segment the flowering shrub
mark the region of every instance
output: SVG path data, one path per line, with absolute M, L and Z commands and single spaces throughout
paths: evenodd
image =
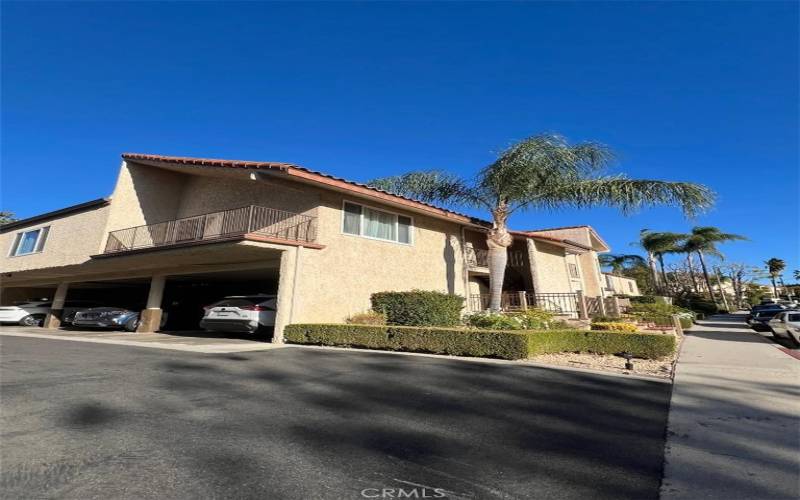
M 637 331 L 637 325 L 631 323 L 619 322 L 593 322 L 591 325 L 591 330 L 600 331 L 610 331 L 627 332 L 632 333 Z
M 565 324 L 560 321 L 553 321 L 553 314 L 533 307 L 525 311 L 515 312 L 500 312 L 484 311 L 475 313 L 467 316 L 465 320 L 466 325 L 483 329 L 519 330 L 542 329 L 546 329 L 563 326 Z

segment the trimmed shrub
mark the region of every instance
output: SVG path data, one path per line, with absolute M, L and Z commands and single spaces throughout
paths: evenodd
M 422 352 L 462 356 L 491 357 L 509 359 L 523 359 L 527 357 L 527 339 L 524 333 L 507 331 L 473 330 L 426 327 L 376 326 L 329 324 L 297 324 L 287 326 L 284 331 L 285 340 L 291 343 L 354 347 L 399 351 Z
M 679 318 L 680 324 L 683 329 L 687 329 L 693 326 L 694 323 L 692 317 L 686 316 L 679 316 Z
M 655 333 L 625 333 L 609 331 L 560 330 L 528 332 L 528 339 L 529 355 L 565 352 L 588 352 L 598 354 L 617 354 L 626 352 L 638 358 L 655 359 L 670 355 L 675 352 L 676 342 L 674 335 Z
M 290 343 L 353 347 L 398 351 L 424 352 L 462 356 L 493 357 L 508 359 L 524 359 L 537 354 L 568 352 L 588 352 L 602 354 L 615 354 L 626 352 L 641 358 L 659 358 L 673 353 L 675 349 L 675 339 L 673 335 L 642 333 L 624 333 L 616 331 L 554 330 L 524 331 L 471 330 L 465 329 L 426 327 L 380 326 L 329 324 L 296 324 L 287 326 L 284 331 L 285 340 Z
M 459 324 L 464 301 L 463 297 L 435 291 L 414 290 L 405 292 L 380 292 L 371 295 L 372 310 L 385 314 L 388 324 L 393 325 L 416 326 L 453 326 Z
M 644 295 L 640 296 L 630 296 L 630 300 L 632 304 L 649 304 L 656 303 L 656 297 L 651 295 Z
M 385 315 L 381 313 L 370 310 L 362 313 L 358 313 L 351 316 L 346 319 L 346 323 L 350 324 L 371 325 L 383 325 L 387 324 L 387 319 Z
M 592 322 L 591 326 L 591 330 L 600 331 L 614 331 L 627 332 L 631 333 L 637 331 L 637 325 L 631 323 L 619 322 Z

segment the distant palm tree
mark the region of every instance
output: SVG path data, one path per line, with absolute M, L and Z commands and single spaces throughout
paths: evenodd
M 800 270 L 794 270 L 793 272 L 793 276 L 795 280 L 800 280 Z
M 777 258 L 771 258 L 765 262 L 773 287 L 774 297 L 777 298 L 778 294 L 776 280 L 780 277 L 786 266 L 785 262 L 781 259 Z
M 719 228 L 711 226 L 698 226 L 693 228 L 684 243 L 682 249 L 685 251 L 694 252 L 698 255 L 703 273 L 705 282 L 709 295 L 712 300 L 716 300 L 713 291 L 705 259 L 705 255 L 713 255 L 722 258 L 722 253 L 716 248 L 716 244 L 732 241 L 748 239 L 743 236 L 731 233 L 723 233 Z
M 490 288 L 490 310 L 500 310 L 503 282 L 507 261 L 507 249 L 514 242 L 507 223 L 509 216 L 517 211 L 531 209 L 556 209 L 566 207 L 614 206 L 628 213 L 645 206 L 664 205 L 679 206 L 688 217 L 712 207 L 715 193 L 700 184 L 654 180 L 634 180 L 621 175 L 602 175 L 614 156 L 606 146 L 592 142 L 570 144 L 560 135 L 544 134 L 530 137 L 512 145 L 493 162 L 481 170 L 474 180 L 468 181 L 453 175 L 437 171 L 410 172 L 404 175 L 373 180 L 368 184 L 379 189 L 429 202 L 434 201 L 457 204 L 485 209 L 492 215 L 492 226 L 487 235 L 489 254 Z
M 13 212 L 4 211 L 0 211 L 0 225 L 6 224 L 17 220 Z
M 602 254 L 598 256 L 601 266 L 612 268 L 612 273 L 620 275 L 626 266 L 646 265 L 646 260 L 639 255 L 633 254 Z
M 664 255 L 668 253 L 674 253 L 678 251 L 678 243 L 687 236 L 679 233 L 665 232 L 656 232 L 645 229 L 640 230 L 640 246 L 647 252 L 649 265 L 653 276 L 653 281 L 655 288 L 663 292 L 666 288 L 667 284 L 667 277 L 664 262 Z M 660 267 L 661 280 L 659 280 L 656 259 Z M 659 286 L 659 281 L 663 282 Z

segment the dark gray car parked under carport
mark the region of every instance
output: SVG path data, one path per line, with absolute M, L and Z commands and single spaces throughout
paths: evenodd
M 2 337 L 2 498 L 332 498 L 367 498 L 383 490 L 442 493 L 451 498 L 561 498 L 656 499 L 661 478 L 665 426 L 670 387 L 667 383 L 512 364 L 489 363 L 367 352 L 341 352 L 294 348 L 236 354 L 214 355 L 44 339 Z

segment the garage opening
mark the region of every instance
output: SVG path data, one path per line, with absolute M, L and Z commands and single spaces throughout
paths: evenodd
M 278 269 L 253 269 L 251 270 L 228 271 L 167 277 L 162 306 L 167 319 L 162 331 L 167 332 L 201 332 L 200 322 L 205 314 L 204 307 L 214 304 L 229 296 L 276 295 L 278 287 Z M 246 333 L 222 332 L 208 332 L 208 336 L 241 337 L 254 336 Z M 271 329 L 264 329 L 257 335 L 265 340 L 271 340 L 272 334 Z

